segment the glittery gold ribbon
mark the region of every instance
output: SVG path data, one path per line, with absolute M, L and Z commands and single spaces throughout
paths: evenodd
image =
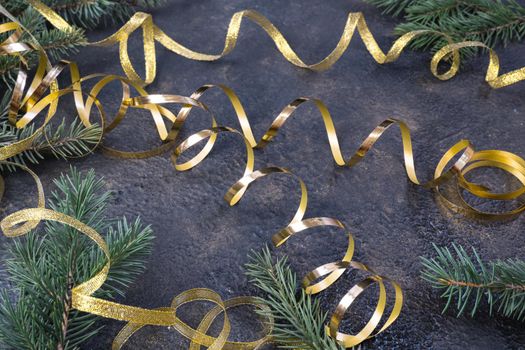
M 72 307 L 78 310 L 104 317 L 131 322 L 117 337 L 113 345 L 113 349 L 119 349 L 132 334 L 141 327 L 145 325 L 171 326 L 195 344 L 206 346 L 210 350 L 226 350 L 255 349 L 271 339 L 267 336 L 255 341 L 243 342 L 233 342 L 227 340 L 231 327 L 226 309 L 241 305 L 251 305 L 262 308 L 266 307 L 252 297 L 244 297 L 223 301 L 217 293 L 208 289 L 199 288 L 187 290 L 174 298 L 171 307 L 152 310 L 135 307 L 117 303 L 98 298 L 92 296 L 106 281 L 110 267 L 110 257 L 108 248 L 104 239 L 100 234 L 87 225 L 68 215 L 42 207 L 36 208 L 22 209 L 5 217 L 0 223 L 0 227 L 6 236 L 10 237 L 17 236 L 27 233 L 42 220 L 56 221 L 74 228 L 91 239 L 105 254 L 107 261 L 103 268 L 92 278 L 72 288 Z M 182 305 L 197 301 L 206 301 L 214 303 L 218 306 L 211 310 L 205 317 L 197 329 L 191 327 L 176 316 L 177 309 Z M 220 313 L 224 313 L 223 328 L 216 338 L 205 334 L 210 324 Z M 272 320 L 268 320 L 267 325 L 272 325 Z M 36 177 L 39 188 L 40 193 L 41 187 Z
M 497 150 L 475 151 L 469 141 L 463 140 L 454 145 L 443 155 L 436 168 L 433 179 L 421 183 L 416 174 L 409 128 L 401 120 L 387 119 L 372 131 L 355 154 L 346 159 L 342 153 L 332 118 L 325 104 L 318 99 L 300 98 L 287 105 L 258 142 L 255 138 L 245 111 L 237 95 L 226 86 L 204 85 L 189 97 L 174 95 L 149 95 L 141 86 L 141 82 L 128 72 L 128 78 L 111 75 L 91 75 L 82 78 L 75 63 L 63 61 L 51 68 L 44 52 L 35 44 L 17 43 L 23 28 L 16 22 L 0 26 L 0 32 L 14 31 L 0 46 L 0 54 L 19 54 L 31 50 L 39 50 L 40 60 L 34 79 L 24 94 L 28 74 L 22 66 L 18 76 L 9 110 L 9 120 L 19 128 L 27 127 L 48 106 L 48 112 L 41 127 L 36 130 L 41 132 L 54 115 L 60 98 L 67 94 L 73 94 L 78 114 L 84 125 L 91 125 L 90 117 L 93 104 L 97 107 L 106 133 L 116 127 L 124 118 L 129 107 L 147 109 L 151 114 L 163 145 L 150 150 L 138 152 L 128 152 L 102 147 L 105 154 L 125 158 L 146 158 L 169 151 L 176 170 L 189 170 L 206 158 L 220 133 L 233 133 L 241 136 L 246 146 L 247 159 L 243 177 L 230 188 L 225 197 L 230 205 L 236 204 L 254 181 L 269 175 L 295 176 L 285 168 L 273 167 L 254 170 L 254 148 L 262 148 L 275 137 L 280 129 L 299 106 L 308 101 L 313 102 L 321 114 L 334 160 L 339 166 L 354 166 L 362 159 L 378 139 L 390 126 L 397 124 L 400 128 L 407 176 L 414 184 L 434 189 L 449 207 L 477 217 L 508 217 L 525 210 L 525 204 L 506 212 L 483 212 L 471 206 L 462 197 L 465 191 L 481 198 L 497 200 L 515 200 L 525 193 L 525 161 L 515 154 Z M 37 177 L 32 173 L 37 181 L 39 196 L 39 207 L 17 211 L 0 221 L 0 227 L 7 236 L 23 235 L 43 220 L 54 220 L 71 226 L 91 238 L 108 257 L 107 264 L 91 279 L 74 288 L 72 294 L 73 306 L 78 310 L 130 322 L 114 340 L 113 349 L 119 349 L 132 334 L 145 325 L 172 326 L 191 341 L 190 349 L 195 350 L 202 345 L 212 349 L 255 349 L 271 339 L 267 336 L 252 342 L 228 342 L 230 325 L 226 312 L 228 308 L 246 304 L 263 307 L 250 297 L 242 297 L 224 301 L 213 291 L 206 289 L 195 289 L 185 292 L 174 298 L 171 307 L 152 310 L 120 304 L 93 297 L 93 293 L 105 282 L 110 265 L 106 244 L 101 236 L 91 228 L 69 216 L 44 208 L 42 189 Z M 346 269 L 353 268 L 367 272 L 369 276 L 351 288 L 341 300 L 325 330 L 347 348 L 353 346 L 389 327 L 400 314 L 403 297 L 399 284 L 374 272 L 363 264 L 352 261 L 354 246 L 353 237 L 338 219 L 322 217 L 304 218 L 307 206 L 307 191 L 303 181 L 297 177 L 301 191 L 301 198 L 297 211 L 290 223 L 272 237 L 273 244 L 279 246 L 296 234 L 313 227 L 332 226 L 344 230 L 349 240 L 344 256 L 338 261 L 325 264 L 308 273 L 303 279 L 303 286 L 308 293 L 318 293 L 329 287 L 339 279 Z M 345 313 L 357 297 L 367 288 L 377 283 L 379 290 L 377 306 L 369 322 L 355 335 L 341 333 L 338 328 Z M 492 192 L 488 187 L 467 181 L 465 177 L 470 171 L 484 167 L 495 167 L 510 173 L 522 184 L 520 188 L 503 193 Z M 209 108 L 199 100 L 205 92 L 214 87 L 222 90 L 230 100 L 239 120 L 241 130 L 219 126 Z M 196 329 L 190 327 L 175 315 L 179 305 L 198 300 L 211 301 L 217 305 L 203 319 Z M 211 128 L 195 133 L 175 147 L 176 137 L 194 107 L 210 112 Z M 123 89 L 123 96 L 117 113 L 108 124 L 102 106 L 97 98 L 105 86 L 114 81 L 119 81 Z M 0 160 L 5 160 L 27 149 L 35 137 L 34 133 L 27 138 L 11 145 L 0 148 Z M 392 284 L 395 294 L 393 307 L 384 323 L 379 325 L 386 309 L 386 282 Z M 206 332 L 215 318 L 224 311 L 223 329 L 217 337 L 207 336 Z M 457 181 L 459 201 L 450 198 L 440 190 L 440 186 L 453 180 Z M 205 140 L 206 144 L 196 156 L 183 163 L 178 162 L 183 152 Z M 55 79 L 69 67 L 72 85 L 64 89 L 59 89 Z M 406 43 L 396 42 L 384 60 L 396 58 Z M 333 54 L 313 68 L 328 68 L 339 56 Z M 177 116 L 162 105 L 172 103 L 183 105 Z M 117 36 L 121 45 L 121 56 L 129 34 L 127 29 Z M 82 83 L 98 78 L 88 93 L 82 93 Z M 457 55 L 457 48 L 438 52 L 441 56 L 438 61 L 449 53 Z M 54 25 L 66 26 L 51 14 L 47 17 Z M 131 88 L 135 89 L 140 96 L 131 98 Z M 0 191 L 5 187 L 0 177 Z M 236 31 L 240 27 L 240 15 Z M 165 118 L 171 126 L 166 127 Z
M 155 42 L 159 43 L 167 49 L 189 59 L 203 61 L 215 61 L 229 54 L 236 46 L 243 18 L 247 18 L 261 27 L 273 41 L 284 58 L 297 67 L 320 71 L 326 70 L 338 61 L 347 49 L 356 29 L 370 55 L 377 63 L 382 64 L 396 61 L 407 45 L 418 36 L 432 33 L 444 36 L 449 43 L 432 56 L 430 69 L 433 75 L 441 80 L 447 80 L 455 76 L 459 69 L 460 63 L 459 49 L 467 47 L 480 47 L 488 50 L 490 59 L 485 78 L 486 82 L 493 88 L 499 88 L 513 84 L 525 79 L 525 66 L 504 74 L 499 74 L 499 59 L 496 52 L 481 42 L 473 41 L 453 43 L 450 37 L 442 33 L 425 30 L 413 31 L 405 34 L 396 40 L 388 51 L 384 53 L 375 40 L 366 23 L 364 16 L 361 12 L 349 13 L 341 36 L 336 46 L 329 55 L 317 63 L 307 64 L 296 54 L 278 28 L 265 17 L 254 10 L 245 10 L 234 13 L 228 27 L 223 50 L 220 54 L 209 54 L 193 51 L 174 40 L 153 23 L 152 15 L 138 11 L 117 32 L 102 40 L 90 43 L 95 46 L 107 46 L 119 44 L 119 54 L 122 67 L 127 77 L 134 82 L 147 85 L 154 81 L 156 73 L 156 59 Z M 146 78 L 142 79 L 135 70 L 128 53 L 128 41 L 130 34 L 142 28 Z M 73 29 L 62 17 L 38 0 L 27 0 L 31 5 L 39 12 L 56 28 L 64 32 Z M 443 73 L 437 72 L 440 62 L 451 57 L 450 69 Z

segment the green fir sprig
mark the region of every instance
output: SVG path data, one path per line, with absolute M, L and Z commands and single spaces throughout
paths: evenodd
M 491 316 L 494 310 L 506 317 L 513 318 L 525 322 L 525 261 L 517 259 L 512 259 L 491 261 L 487 263 L 482 260 L 473 247 L 471 256 L 462 246 L 453 245 L 453 252 L 445 247 L 438 247 L 434 245 L 436 256 L 432 258 L 422 257 L 423 268 L 421 274 L 422 278 L 427 281 L 434 287 L 442 291 L 441 296 L 446 299 L 444 312 L 454 303 L 456 304 L 458 317 L 467 312 L 474 316 L 482 303 L 488 304 Z
M 506 45 L 511 42 L 522 40 L 525 35 L 525 8 L 514 0 L 380 0 L 363 0 L 382 9 L 384 13 L 396 16 L 400 15 L 404 16 L 404 22 L 398 25 L 394 31 L 396 35 L 402 35 L 413 30 L 428 30 L 447 34 L 454 42 L 469 41 L 480 41 L 492 48 L 498 45 Z M 449 42 L 441 35 L 429 33 L 418 37 L 409 44 L 415 49 L 437 51 Z M 463 57 L 469 58 L 478 53 L 479 48 L 462 48 L 461 53 Z
M 20 39 L 21 42 L 32 42 L 35 38 L 53 61 L 57 61 L 77 52 L 79 48 L 87 43 L 85 30 L 94 28 L 102 24 L 116 24 L 126 20 L 138 9 L 144 9 L 156 7 L 163 4 L 166 0 L 43 0 L 42 2 L 58 13 L 74 26 L 70 31 L 63 31 L 56 29 L 49 25 L 43 16 L 30 6 L 26 0 L 0 0 L 0 4 L 16 17 L 20 22 L 33 36 L 25 32 Z M 79 157 L 87 154 L 101 137 L 102 129 L 96 125 L 87 128 L 77 121 L 67 127 L 63 122 L 56 128 L 48 126 L 44 133 L 40 133 L 30 149 L 8 160 L 19 164 L 36 163 L 43 158 L 45 154 L 50 154 L 60 158 L 73 157 Z M 0 146 L 4 146 L 21 140 L 32 133 L 33 128 L 17 129 L 8 122 L 6 117 L 9 100 L 20 63 L 19 57 L 10 55 L 0 55 L 0 126 Z M 23 54 L 30 67 L 34 67 L 38 58 L 36 52 L 28 52 Z M 0 15 L 0 24 L 11 20 Z M 1 34 L 0 42 L 6 39 L 8 34 Z
M 269 308 L 257 310 L 265 319 L 274 319 L 272 335 L 274 341 L 279 348 L 309 350 L 340 350 L 345 349 L 323 331 L 328 314 L 322 312 L 319 301 L 308 294 L 301 287 L 299 291 L 296 275 L 289 266 L 286 257 L 279 258 L 274 261 L 267 246 L 261 253 L 251 253 L 250 261 L 246 266 L 246 273 L 252 283 L 264 292 L 265 296 L 257 299 Z
M 33 164 L 37 164 L 47 155 L 51 155 L 57 158 L 64 158 L 79 157 L 88 154 L 99 141 L 102 134 L 102 130 L 96 123 L 86 128 L 77 118 L 70 123 L 64 120 L 57 126 L 48 125 L 38 135 L 33 141 L 31 147 L 7 160 L 14 163 L 25 165 L 29 163 Z M 20 129 L 14 127 L 7 121 L 2 122 L 2 118 L 0 116 L 0 147 L 13 143 L 30 136 L 34 131 L 33 125 Z M 5 163 L 0 163 L 0 169 L 16 170 L 16 167 Z
M 138 9 L 147 9 L 156 7 L 166 3 L 166 0 L 39 0 L 43 3 L 59 14 L 70 23 L 85 29 L 92 29 L 103 23 L 117 23 L 127 19 Z M 16 16 L 24 13 L 29 6 L 26 0 L 1 0 L 0 3 Z
M 71 306 L 71 288 L 94 276 L 106 262 L 105 256 L 91 240 L 71 227 L 56 222 L 48 221 L 43 227 L 9 243 L 5 266 L 8 277 L 8 283 L 0 293 L 0 343 L 13 349 L 63 349 L 78 349 L 79 345 L 96 334 L 100 328 L 96 316 L 76 311 Z M 96 295 L 108 299 L 124 295 L 124 291 L 145 268 L 144 264 L 151 251 L 153 235 L 151 229 L 143 224 L 139 218 L 129 222 L 126 218 L 110 218 L 106 216 L 107 206 L 111 198 L 111 193 L 104 190 L 104 183 L 92 170 L 85 173 L 80 172 L 72 168 L 69 174 L 60 176 L 55 182 L 57 190 L 53 192 L 48 204 L 50 208 L 74 217 L 103 234 L 110 250 L 111 264 L 108 279 Z

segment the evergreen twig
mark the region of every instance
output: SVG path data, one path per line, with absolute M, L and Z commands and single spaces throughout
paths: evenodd
M 56 222 L 48 221 L 42 229 L 30 233 L 25 237 L 15 240 L 8 245 L 8 257 L 6 264 L 10 287 L 0 291 L 0 343 L 14 349 L 78 349 L 79 345 L 97 333 L 100 327 L 96 325 L 96 316 L 79 312 L 71 308 L 71 288 L 85 281 L 96 274 L 106 262 L 105 257 L 89 239 L 72 228 Z M 110 299 L 124 294 L 124 289 L 132 284 L 135 277 L 144 270 L 144 261 L 150 254 L 153 235 L 150 228 L 143 225 L 139 219 L 130 222 L 125 219 L 108 219 L 105 214 L 112 193 L 103 191 L 104 183 L 92 170 L 86 173 L 82 173 L 72 168 L 69 175 L 62 175 L 54 181 L 57 188 L 49 202 L 49 207 L 55 210 L 72 216 L 94 228 L 99 232 L 106 232 L 105 239 L 110 250 L 111 266 L 107 282 L 95 295 Z
M 319 300 L 313 298 L 302 289 L 298 291 L 296 275 L 289 266 L 286 257 L 280 258 L 274 262 L 267 246 L 261 253 L 253 253 L 250 257 L 250 262 L 246 266 L 246 274 L 252 283 L 267 295 L 258 300 L 269 308 L 257 310 L 264 318 L 273 318 L 275 321 L 272 335 L 276 344 L 281 348 L 309 350 L 340 350 L 344 348 L 326 334 L 324 330 L 327 314 L 321 311 Z
M 456 42 L 465 41 L 480 41 L 492 48 L 498 45 L 506 45 L 511 42 L 522 40 L 525 35 L 525 8 L 514 0 L 380 0 L 363 0 L 380 8 L 383 12 L 394 16 L 403 15 L 405 21 L 397 26 L 393 32 L 398 36 L 414 30 L 429 30 L 446 34 Z M 409 44 L 415 49 L 436 51 L 448 43 L 443 36 L 429 33 L 418 37 Z M 470 47 L 462 49 L 461 53 L 463 57 L 469 58 L 478 53 L 479 49 Z
M 62 158 L 79 157 L 85 155 L 90 152 L 100 139 L 103 131 L 96 123 L 86 128 L 78 119 L 76 119 L 68 125 L 64 119 L 57 127 L 49 125 L 44 128 L 44 132 L 39 134 L 33 142 L 31 147 L 23 152 L 7 160 L 15 163 L 24 165 L 28 163 L 36 164 L 47 155 L 51 155 L 57 158 Z M 0 117 L 0 147 L 10 144 L 30 136 L 34 131 L 33 125 L 20 129 L 12 126 L 6 119 L 4 114 L 4 118 Z M 17 169 L 12 166 L 0 163 L 0 170 L 6 168 L 12 171 Z
M 444 313 L 454 301 L 457 305 L 457 313 L 458 317 L 469 310 L 473 317 L 484 300 L 489 306 L 491 316 L 494 309 L 506 317 L 513 318 L 521 321 L 525 321 L 525 261 L 517 259 L 499 260 L 484 263 L 476 251 L 472 248 L 472 256 L 468 254 L 464 248 L 460 246 L 453 245 L 454 254 L 447 248 L 434 246 L 437 256 L 433 258 L 422 257 L 423 268 L 421 274 L 422 278 L 430 283 L 434 287 L 443 291 L 441 296 L 447 300 L 444 309 Z

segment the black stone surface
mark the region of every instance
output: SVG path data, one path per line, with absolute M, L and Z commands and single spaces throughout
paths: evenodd
M 365 343 L 365 349 L 525 349 L 524 324 L 498 316 L 490 318 L 486 306 L 474 317 L 456 317 L 454 309 L 442 314 L 443 299 L 419 278 L 419 256 L 433 254 L 432 244 L 474 246 L 485 259 L 517 257 L 524 258 L 523 237 L 524 217 L 505 223 L 481 223 L 453 215 L 439 206 L 432 192 L 413 186 L 405 176 L 399 132 L 392 128 L 360 165 L 351 169 L 337 168 L 332 159 L 319 113 L 311 106 L 304 106 L 290 120 L 271 146 L 256 152 L 256 169 L 270 164 L 288 167 L 305 180 L 310 193 L 307 216 L 329 216 L 341 219 L 353 232 L 356 242 L 356 259 L 401 283 L 407 300 L 400 319 L 383 334 Z M 478 149 L 503 149 L 523 155 L 525 150 L 522 96 L 525 84 L 492 91 L 483 81 L 487 59 L 485 55 L 465 65 L 460 74 L 449 82 L 440 82 L 429 73 L 429 54 L 405 52 L 397 62 L 383 66 L 375 63 L 357 35 L 341 60 L 328 72 L 318 73 L 296 68 L 283 59 L 261 28 L 246 20 L 236 50 L 226 58 L 212 63 L 191 61 L 175 55 L 162 48 L 158 48 L 158 75 L 149 92 L 188 95 L 205 82 L 226 84 L 238 93 L 247 111 L 255 134 L 260 137 L 280 110 L 298 96 L 313 96 L 325 101 L 333 115 L 343 148 L 348 156 L 378 123 L 389 116 L 406 120 L 413 133 L 416 161 L 420 176 L 427 179 L 444 151 L 459 139 L 471 139 Z M 93 168 L 107 180 L 107 188 L 116 192 L 110 215 L 141 216 L 156 232 L 154 252 L 144 273 L 122 301 L 131 305 L 153 308 L 169 305 L 173 296 L 189 288 L 208 286 L 227 298 L 256 292 L 243 275 L 243 266 L 251 249 L 259 249 L 292 218 L 299 198 L 298 184 L 292 179 L 273 177 L 254 184 L 239 205 L 231 208 L 221 198 L 230 185 L 241 176 L 245 157 L 241 140 L 225 135 L 205 163 L 188 172 L 175 172 L 167 155 L 144 160 L 113 160 L 99 154 L 70 162 L 81 169 Z M 178 0 L 153 13 L 155 23 L 179 42 L 204 52 L 220 52 L 230 15 L 247 7 L 260 11 L 279 27 L 298 54 L 310 63 L 325 57 L 337 43 L 349 11 L 363 11 L 372 32 L 385 51 L 395 39 L 391 34 L 396 22 L 360 1 L 193 1 Z M 321 229 L 291 239 L 280 251 L 288 254 L 299 274 L 341 257 L 346 244 L 342 232 Z M 132 110 L 124 123 L 108 137 L 108 144 L 128 149 L 145 149 L 157 143 L 152 120 L 144 113 Z M 125 349 L 186 349 L 188 342 L 173 330 L 147 326 L 129 342 Z M 76 58 L 84 75 L 97 72 L 121 74 L 117 48 L 84 48 Z M 5 214 L 34 202 L 34 191 L 28 176 L 19 173 L 7 177 L 7 194 L 1 211 Z M 232 339 L 253 339 L 260 329 L 248 309 L 232 312 L 233 324 Z M 343 329 L 354 331 L 370 317 L 377 291 L 370 290 L 351 313 Z M 238 126 L 231 107 L 218 91 L 203 98 L 216 113 L 221 125 Z M 503 72 L 524 65 L 525 44 L 515 44 L 499 50 Z M 50 193 L 52 179 L 69 168 L 68 162 L 49 160 L 34 168 Z M 351 273 L 322 295 L 325 308 L 332 309 L 356 279 Z M 123 323 L 107 320 L 105 329 L 84 348 L 106 350 Z M 193 114 L 183 132 L 184 137 L 209 125 L 207 116 L 199 112 Z M 193 325 L 197 324 L 205 309 L 190 305 L 180 312 Z M 142 47 L 137 33 L 129 44 L 132 58 L 141 64 Z M 120 99 L 117 85 L 107 93 L 102 102 Z M 110 29 L 94 33 L 92 39 L 106 37 Z M 71 105 L 62 113 L 73 116 Z

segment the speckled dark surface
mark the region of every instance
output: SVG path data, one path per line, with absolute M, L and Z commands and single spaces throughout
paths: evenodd
M 356 258 L 401 283 L 407 300 L 399 321 L 381 335 L 365 344 L 366 349 L 525 349 L 525 325 L 500 317 L 490 318 L 484 306 L 474 320 L 469 317 L 456 318 L 453 310 L 441 315 L 443 303 L 436 292 L 419 278 L 419 256 L 432 254 L 432 243 L 449 246 L 452 242 L 475 247 L 486 258 L 525 257 L 523 243 L 524 217 L 505 223 L 480 223 L 450 214 L 436 203 L 433 193 L 410 184 L 405 176 L 398 130 L 390 130 L 360 166 L 350 169 L 338 168 L 331 159 L 320 116 L 312 106 L 302 107 L 270 146 L 256 153 L 256 169 L 268 164 L 288 167 L 305 180 L 310 194 L 307 216 L 332 216 L 344 221 L 356 237 Z M 225 59 L 212 63 L 190 61 L 158 48 L 158 77 L 149 92 L 187 95 L 204 83 L 224 83 L 235 90 L 243 102 L 258 137 L 287 103 L 300 96 L 320 97 L 330 107 L 345 153 L 353 152 L 365 136 L 384 118 L 392 116 L 406 120 L 413 132 L 416 160 L 421 177 L 429 177 L 443 152 L 461 138 L 471 139 L 478 149 L 503 149 L 523 155 L 525 150 L 522 96 L 525 84 L 492 91 L 483 81 L 486 56 L 467 64 L 459 75 L 447 83 L 439 81 L 429 73 L 429 54 L 405 52 L 399 61 L 382 67 L 374 62 L 356 36 L 341 61 L 325 73 L 315 73 L 293 67 L 278 53 L 264 31 L 248 21 L 243 25 L 237 49 Z M 279 176 L 254 184 L 241 203 L 231 209 L 221 198 L 225 191 L 241 175 L 245 156 L 241 140 L 225 135 L 205 163 L 186 173 L 175 172 L 167 155 L 144 160 L 113 160 L 98 154 L 72 162 L 81 169 L 93 168 L 107 180 L 107 188 L 116 192 L 110 214 L 141 217 L 154 228 L 156 240 L 146 273 L 138 279 L 124 303 L 152 308 L 168 305 L 174 295 L 193 287 L 211 287 L 226 298 L 256 292 L 247 282 L 242 270 L 249 250 L 261 248 L 293 215 L 299 196 L 297 182 Z M 305 61 L 314 62 L 330 52 L 338 40 L 349 11 L 363 11 L 372 32 L 384 50 L 391 46 L 395 21 L 359 1 L 188 1 L 179 0 L 154 13 L 155 23 L 181 43 L 206 52 L 220 52 L 229 19 L 234 12 L 248 8 L 259 10 L 276 24 Z M 292 239 L 280 251 L 288 254 L 299 274 L 341 257 L 346 242 L 340 231 L 316 230 Z M 107 137 L 110 145 L 142 149 L 155 145 L 154 125 L 146 114 L 133 111 L 123 125 Z M 178 349 L 187 347 L 187 341 L 173 331 L 148 326 L 131 340 L 125 349 Z M 85 49 L 76 57 L 83 73 L 120 73 L 117 47 Z M 4 214 L 33 202 L 32 192 L 27 175 L 8 175 L 6 198 L 1 209 Z M 205 97 L 204 101 L 217 113 L 220 124 L 238 126 L 227 99 L 217 92 Z M 249 339 L 257 336 L 257 327 L 248 311 L 234 313 L 233 339 Z M 525 44 L 515 44 L 499 51 L 504 71 L 524 65 Z M 67 162 L 50 160 L 35 168 L 49 192 L 53 178 L 70 167 Z M 122 323 L 111 321 L 85 349 L 107 349 Z M 355 279 L 351 274 L 322 295 L 324 305 L 331 309 Z M 363 325 L 375 301 L 373 290 L 363 300 L 345 327 Z M 195 113 L 183 131 L 186 136 L 209 125 L 206 115 Z M 197 323 L 203 309 L 188 307 L 182 312 L 192 325 Z M 130 51 L 138 63 L 142 54 L 140 40 L 132 40 Z M 119 98 L 117 85 L 103 99 Z M 112 31 L 94 33 L 93 39 L 103 37 Z

